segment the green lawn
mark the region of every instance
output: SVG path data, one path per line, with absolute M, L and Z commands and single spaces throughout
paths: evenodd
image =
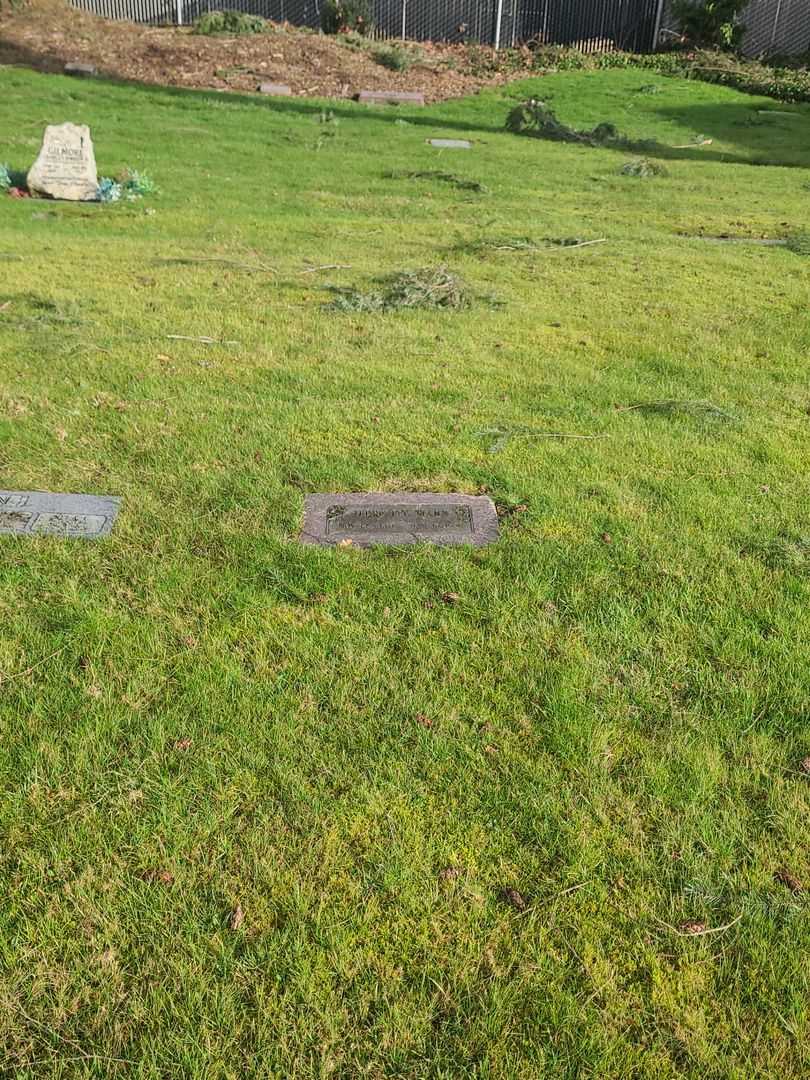
M 0 538 L 0 1073 L 11 1077 L 268 1078 L 798 1078 L 808 1075 L 808 894 L 787 887 L 784 870 L 807 884 L 810 732 L 809 260 L 785 248 L 691 240 L 689 234 L 784 237 L 808 227 L 810 110 L 632 70 L 554 75 L 422 111 L 370 110 L 353 104 L 263 100 L 65 79 L 0 68 L 0 160 L 28 168 L 47 122 L 89 122 L 101 174 L 129 165 L 150 172 L 163 194 L 143 202 L 105 207 L 3 199 L 0 209 L 0 487 L 122 495 L 124 505 L 111 539 L 98 543 Z M 304 493 L 348 490 L 487 491 L 503 511 L 501 542 L 487 549 L 329 550 L 298 546 Z M 629 135 L 679 145 L 706 134 L 711 146 L 664 152 L 669 176 L 644 180 L 617 174 L 628 153 L 549 143 L 502 132 L 511 103 L 534 93 L 578 128 L 609 119 Z M 477 298 L 469 310 L 350 314 L 329 311 L 330 285 L 370 288 L 379 275 L 441 264 L 464 276 Z M 386 172 L 433 168 L 483 183 L 483 194 Z M 472 137 L 473 152 L 436 152 L 427 137 Z M 572 237 L 608 242 L 569 251 L 543 241 Z M 170 333 L 237 342 L 212 346 L 168 339 Z M 502 250 L 515 236 L 538 240 L 538 251 Z M 530 437 L 548 433 L 605 436 L 588 441 Z

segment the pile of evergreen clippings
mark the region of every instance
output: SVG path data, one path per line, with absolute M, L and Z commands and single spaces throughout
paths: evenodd
M 379 289 L 364 292 L 356 289 L 337 289 L 335 297 L 329 306 L 332 311 L 356 313 L 387 313 L 400 310 L 429 309 L 459 310 L 469 307 L 471 303 L 470 291 L 464 280 L 444 267 L 436 267 L 398 273 L 383 280 Z

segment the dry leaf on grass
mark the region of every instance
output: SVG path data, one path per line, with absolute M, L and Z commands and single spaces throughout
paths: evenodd
M 448 866 L 441 870 L 438 876 L 440 881 L 447 882 L 456 880 L 462 874 L 462 868 L 453 866 Z
M 803 887 L 800 881 L 791 871 L 783 867 L 774 873 L 774 877 L 775 881 L 783 885 L 795 893 L 803 891 Z
M 679 925 L 680 932 L 689 935 L 704 934 L 707 928 L 705 923 L 697 921 L 686 921 Z
M 143 880 L 149 883 L 159 883 L 169 885 L 174 883 L 175 879 L 173 874 L 168 870 L 160 868 L 150 868 L 143 872 L 142 876 Z
M 424 728 L 429 729 L 433 727 L 434 723 L 432 719 L 428 717 L 424 714 L 418 714 L 415 718 L 417 723 Z
M 229 924 L 231 930 L 236 931 L 242 926 L 245 916 L 241 904 L 238 902 L 231 915 Z
M 180 751 L 187 751 L 192 745 L 193 740 L 189 737 L 184 737 L 175 741 L 174 746 L 175 750 Z
M 501 890 L 500 896 L 502 900 L 510 905 L 518 911 L 523 912 L 527 910 L 528 906 L 527 900 L 517 889 L 510 887 L 506 887 Z
M 100 965 L 105 968 L 108 968 L 113 966 L 116 960 L 116 954 L 114 949 L 108 947 L 100 956 L 99 959 Z

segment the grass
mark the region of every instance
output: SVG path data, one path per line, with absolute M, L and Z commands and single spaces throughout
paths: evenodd
M 807 1076 L 807 898 L 807 848 L 810 651 L 810 533 L 807 468 L 810 263 L 785 248 L 700 243 L 680 234 L 792 236 L 806 223 L 810 108 L 785 125 L 749 123 L 764 101 L 706 84 L 657 79 L 632 71 L 559 74 L 425 110 L 376 110 L 332 102 L 338 133 L 317 151 L 322 105 L 78 81 L 4 69 L 1 159 L 23 169 L 35 158 L 44 122 L 89 122 L 102 174 L 136 161 L 160 186 L 159 198 L 110 206 L 0 202 L 0 458 L 4 487 L 118 494 L 125 500 L 112 538 L 99 544 L 0 538 L 0 873 L 0 1064 L 13 1077 L 787 1077 Z M 305 492 L 369 489 L 488 492 L 502 511 L 502 540 L 488 549 L 320 550 L 296 544 Z M 618 176 L 622 152 L 518 138 L 502 130 L 511 105 L 541 92 L 563 122 L 582 129 L 595 116 L 671 147 L 705 131 L 712 146 L 659 152 L 670 174 L 646 185 Z M 439 264 L 503 306 L 339 314 L 328 311 L 333 286 L 364 290 L 386 274 Z M 384 175 L 436 166 L 426 135 L 475 136 L 474 171 L 487 196 Z M 476 240 L 536 236 L 540 250 L 476 252 Z M 581 249 L 545 244 L 543 236 L 607 240 Z
M 391 179 L 422 180 L 448 184 L 462 191 L 469 191 L 479 194 L 487 194 L 489 189 L 478 181 L 463 177 L 441 170 L 429 169 L 425 170 L 393 170 L 386 175 Z

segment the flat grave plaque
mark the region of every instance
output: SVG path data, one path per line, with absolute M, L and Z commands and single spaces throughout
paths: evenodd
M 97 539 L 110 533 L 120 506 L 120 498 L 75 494 L 58 494 L 42 492 L 17 492 L 0 490 L 0 534 L 36 536 L 45 535 L 73 538 Z
M 301 543 L 327 546 L 348 545 L 367 547 L 378 545 L 398 546 L 424 542 L 442 546 L 469 545 L 482 547 L 498 539 L 498 520 L 494 505 L 489 497 L 430 493 L 357 493 L 351 494 L 321 494 L 306 496 L 305 513 Z
M 76 77 L 95 77 L 98 73 L 97 69 L 94 65 L 76 62 L 72 62 L 64 64 L 64 74 Z
M 263 82 L 258 85 L 258 92 L 265 95 L 274 96 L 289 96 L 293 93 L 289 85 L 271 82 Z
M 458 139 L 435 138 L 427 140 L 430 145 L 436 148 L 445 149 L 472 149 L 472 142 L 468 140 Z
M 371 105 L 380 104 L 405 104 L 419 106 L 425 106 L 424 95 L 420 92 L 394 91 L 363 90 L 356 96 L 359 102 Z

